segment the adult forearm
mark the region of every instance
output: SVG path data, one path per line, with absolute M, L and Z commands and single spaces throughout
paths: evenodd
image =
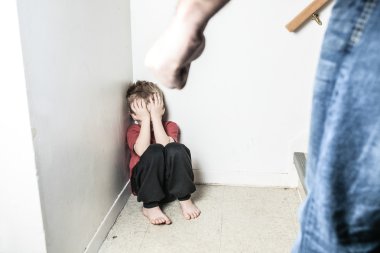
M 230 1 L 228 0 L 179 0 L 177 7 L 176 12 L 171 22 L 165 31 L 154 44 L 148 52 L 145 59 L 145 63 L 155 74 L 157 78 L 161 80 L 161 83 L 170 88 L 182 89 L 186 84 L 191 62 L 201 55 L 205 47 L 205 39 L 203 32 L 209 20 L 224 6 Z
M 169 136 L 167 135 L 163 126 L 161 117 L 152 117 L 153 130 L 156 143 L 160 144 L 164 146 L 165 146 L 172 141 L 171 140 Z
M 140 156 L 142 155 L 149 146 L 150 144 L 151 135 L 150 126 L 150 119 L 149 119 L 141 121 L 141 126 L 140 133 L 139 135 L 134 146 L 134 149 L 136 153 Z
M 222 8 L 230 1 L 228 0 L 180 0 L 178 4 L 176 12 L 175 17 L 197 26 L 203 30 L 209 20 L 211 18 Z

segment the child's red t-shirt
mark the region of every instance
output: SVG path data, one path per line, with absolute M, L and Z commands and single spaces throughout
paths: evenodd
M 133 124 L 128 127 L 127 132 L 127 141 L 131 156 L 130 159 L 129 165 L 130 173 L 130 178 L 132 175 L 132 171 L 136 164 L 139 162 L 140 158 L 134 150 L 134 146 L 139 135 L 141 127 L 139 124 Z M 179 133 L 179 129 L 176 123 L 171 121 L 165 121 L 167 122 L 163 122 L 163 126 L 168 136 L 172 137 L 175 142 L 178 142 Z M 151 142 L 149 143 L 153 144 L 156 143 L 154 138 L 154 134 L 152 130 L 151 135 Z

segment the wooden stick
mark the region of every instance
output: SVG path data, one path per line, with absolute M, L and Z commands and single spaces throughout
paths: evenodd
M 310 17 L 327 3 L 331 0 L 315 0 L 304 9 L 294 18 L 289 22 L 286 26 L 289 32 L 293 32 L 297 30 L 303 23 L 309 19 L 310 19 Z

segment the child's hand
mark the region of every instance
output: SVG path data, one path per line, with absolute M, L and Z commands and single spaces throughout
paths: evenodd
M 147 108 L 146 102 L 142 99 L 137 99 L 133 101 L 131 105 L 133 119 L 140 121 L 150 121 L 150 114 Z
M 162 117 L 165 111 L 164 103 L 160 96 L 156 93 L 149 98 L 150 104 L 150 112 L 152 119 L 158 119 L 156 118 L 162 119 Z

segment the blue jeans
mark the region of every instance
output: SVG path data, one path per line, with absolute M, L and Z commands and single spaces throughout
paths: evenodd
M 312 253 L 355 252 L 380 252 L 380 0 L 337 0 L 324 39 L 314 90 L 311 134 L 309 148 L 306 182 L 309 193 L 301 211 L 301 231 L 292 252 Z

